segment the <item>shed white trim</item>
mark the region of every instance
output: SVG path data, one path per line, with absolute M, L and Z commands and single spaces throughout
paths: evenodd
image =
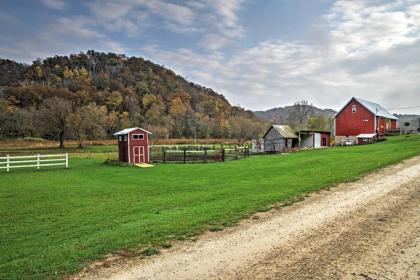
M 144 131 L 149 134 L 153 134 L 152 133 L 142 128 L 138 127 L 134 127 L 132 128 L 127 128 L 117 132 L 113 134 L 115 136 L 128 134 L 133 131 L 139 129 L 143 130 Z

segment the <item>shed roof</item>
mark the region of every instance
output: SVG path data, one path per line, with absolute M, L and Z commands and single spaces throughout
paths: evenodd
M 138 127 L 135 127 L 131 128 L 127 128 L 117 132 L 113 134 L 114 136 L 123 135 L 129 134 L 131 132 L 135 130 L 140 129 L 144 131 L 149 134 L 153 134 L 152 133 L 142 128 Z
M 298 132 L 303 133 L 318 133 L 327 134 L 331 134 L 331 132 L 330 131 L 314 130 L 301 130 Z
M 360 134 L 355 137 L 357 138 L 372 138 L 376 136 L 376 133 L 369 133 L 367 134 Z
M 289 125 L 272 125 L 270 128 L 263 137 L 265 137 L 269 131 L 273 128 L 274 129 L 284 138 L 298 138 L 298 137 L 293 130 Z
M 393 115 L 388 111 L 385 109 L 380 105 L 376 103 L 358 98 L 357 97 L 353 97 L 348 103 L 333 116 L 336 117 L 353 99 L 360 103 L 363 106 L 372 113 L 377 115 L 378 116 L 390 119 L 397 120 L 399 119 Z

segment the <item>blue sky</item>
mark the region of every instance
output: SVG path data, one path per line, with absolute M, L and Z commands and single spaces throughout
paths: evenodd
M 258 0 L 97 0 L 75 1 L 53 0 L 14 1 L 2 0 L 0 4 L 0 57 L 29 63 L 36 58 L 43 58 L 54 55 L 66 55 L 92 49 L 99 51 L 122 53 L 132 56 L 141 56 L 172 69 L 189 80 L 212 88 L 225 96 L 234 104 L 250 109 L 265 109 L 292 104 L 295 100 L 306 99 L 318 107 L 338 109 L 353 95 L 380 103 L 386 108 L 402 108 L 420 105 L 420 0 L 398 0 L 394 1 L 376 0 Z M 420 108 L 390 110 L 402 113 L 420 113 Z

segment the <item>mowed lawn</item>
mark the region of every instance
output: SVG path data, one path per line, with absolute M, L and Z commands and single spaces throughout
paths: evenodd
M 122 249 L 133 249 L 140 250 L 152 247 L 166 246 L 168 241 L 193 235 L 208 229 L 229 225 L 254 212 L 264 210 L 275 203 L 340 182 L 354 179 L 364 173 L 399 161 L 403 159 L 420 154 L 420 136 L 405 137 L 390 137 L 388 141 L 371 145 L 313 150 L 284 155 L 256 156 L 241 160 L 221 163 L 201 164 L 161 164 L 148 169 L 104 165 L 102 159 L 88 158 L 71 158 L 69 170 L 59 169 L 38 172 L 32 171 L 13 170 L 10 174 L 0 172 L 0 279 L 38 279 L 59 278 L 64 274 L 77 272 L 88 261 Z

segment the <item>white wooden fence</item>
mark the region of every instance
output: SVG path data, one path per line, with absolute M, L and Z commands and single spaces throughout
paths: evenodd
M 40 155 L 42 154 L 27 156 L 13 156 L 7 155 L 0 158 L 0 169 L 4 169 L 8 172 L 13 168 L 21 168 L 36 167 L 38 171 L 41 167 L 50 166 L 59 166 L 61 165 L 66 167 L 64 168 L 68 168 L 68 153 L 63 154 L 58 154 Z

